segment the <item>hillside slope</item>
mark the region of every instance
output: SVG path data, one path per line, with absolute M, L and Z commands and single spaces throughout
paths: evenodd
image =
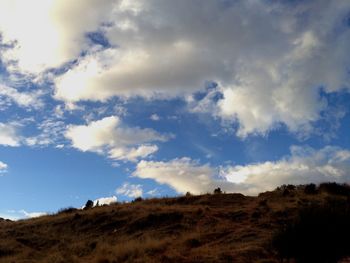
M 262 262 L 279 262 L 276 250 L 271 245 L 272 238 L 278 229 L 292 221 L 297 215 L 299 208 L 311 203 L 321 203 L 330 198 L 330 193 L 307 194 L 301 186 L 297 189 L 289 189 L 284 188 L 271 192 L 262 193 L 257 197 L 249 197 L 238 194 L 220 194 L 144 200 L 137 202 L 98 207 L 87 210 L 69 210 L 56 214 L 33 219 L 14 222 L 0 221 L 0 262 L 28 263 L 33 262 L 89 262 L 100 263 L 123 262 Z

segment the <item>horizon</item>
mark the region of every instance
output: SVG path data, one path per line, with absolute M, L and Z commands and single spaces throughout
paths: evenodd
M 350 45 L 350 2 L 346 0 L 334 2 L 323 0 L 300 1 L 236 0 L 198 1 L 118 0 L 69 1 L 65 0 L 2 0 L 0 7 L 0 217 L 12 219 L 30 218 L 45 213 L 53 213 L 65 207 L 82 207 L 88 199 L 105 203 L 130 201 L 140 196 L 145 198 L 183 195 L 187 192 L 198 194 L 211 192 L 219 186 L 223 191 L 253 195 L 273 189 L 283 184 L 302 184 L 327 182 L 350 183 L 350 57 L 347 50 Z

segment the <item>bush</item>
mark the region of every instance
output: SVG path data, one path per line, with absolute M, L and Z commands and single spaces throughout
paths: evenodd
M 143 198 L 142 197 L 138 197 L 136 198 L 131 202 L 139 202 L 143 201 Z
M 317 188 L 315 184 L 312 183 L 310 184 L 305 185 L 304 192 L 306 194 L 316 194 L 317 192 Z
M 214 190 L 214 194 L 222 194 L 222 191 L 220 187 L 219 187 L 215 189 Z
M 66 207 L 68 208 L 63 208 L 58 211 L 58 214 L 67 213 L 72 213 L 78 210 L 77 208 L 71 207 Z
M 301 210 L 297 219 L 293 222 L 276 233 L 272 241 L 273 246 L 277 251 L 282 259 L 287 259 L 294 258 L 299 263 L 318 262 L 333 263 L 337 262 L 344 257 L 350 255 L 350 244 L 348 241 L 350 233 L 350 205 L 343 200 L 337 199 L 333 199 L 332 201 L 323 205 L 311 205 L 306 207 Z
M 277 190 L 280 190 L 285 191 L 283 190 L 294 191 L 296 188 L 296 186 L 291 184 L 285 185 L 287 184 L 284 184 L 277 188 Z
M 350 186 L 346 184 L 338 184 L 334 182 L 329 182 L 327 183 L 321 183 L 319 187 L 319 190 L 323 192 L 326 192 L 330 194 L 339 195 L 350 196 Z
M 84 207 L 84 211 L 85 210 L 92 208 L 93 208 L 94 204 L 92 200 L 88 200 L 85 205 Z

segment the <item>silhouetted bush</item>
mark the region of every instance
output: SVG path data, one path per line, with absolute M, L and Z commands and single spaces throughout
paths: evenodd
M 289 196 L 291 193 L 291 191 L 286 188 L 286 189 L 283 190 L 282 195 L 285 196 Z
M 0 246 L 0 257 L 5 257 L 10 256 L 16 253 L 14 252 L 16 251 L 10 250 L 12 249 L 2 248 Z
M 68 208 L 63 208 L 58 211 L 58 214 L 67 213 L 72 213 L 78 210 L 77 208 L 71 207 L 66 207 Z
M 295 186 L 291 184 L 285 185 L 287 184 L 284 184 L 276 188 L 277 191 L 283 191 L 285 190 L 292 191 L 296 189 L 296 186 Z
M 185 196 L 188 197 L 192 196 L 193 195 L 189 192 L 186 192 Z
M 310 184 L 305 185 L 304 189 L 304 193 L 307 194 L 316 194 L 317 192 L 317 188 L 315 184 L 312 183 Z
M 84 211 L 85 210 L 92 208 L 94 204 L 92 200 L 88 200 L 85 205 L 84 207 Z
M 280 230 L 274 237 L 272 242 L 274 247 L 278 252 L 282 259 L 287 259 L 294 258 L 297 263 L 307 263 L 311 262 L 328 263 L 338 262 L 343 257 L 350 255 L 350 245 L 349 241 L 350 231 L 350 205 L 343 199 L 334 199 L 323 205 L 309 205 L 301 210 L 297 219 L 292 223 Z
M 143 198 L 142 197 L 138 197 L 136 198 L 131 202 L 139 202 L 143 201 Z
M 319 191 L 324 192 L 335 195 L 339 195 L 350 196 L 350 186 L 346 184 L 338 184 L 334 182 L 330 182 L 326 183 L 321 183 L 319 187 Z
M 268 206 L 267 203 L 267 199 L 264 199 L 260 200 L 258 204 L 260 205 L 258 206 L 263 206 L 264 207 Z
M 219 187 L 215 189 L 214 190 L 214 194 L 222 194 L 222 191 L 220 187 Z

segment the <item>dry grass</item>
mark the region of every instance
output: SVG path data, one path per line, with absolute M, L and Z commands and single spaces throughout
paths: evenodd
M 258 197 L 247 197 L 240 194 L 221 194 L 144 200 L 139 202 L 99 207 L 84 211 L 71 209 L 64 210 L 57 214 L 33 219 L 14 222 L 0 222 L 0 262 L 11 263 L 50 262 L 55 263 L 83 262 L 92 263 L 139 262 L 258 262 L 279 262 L 273 249 L 269 246 L 272 235 L 281 225 L 285 224 L 295 217 L 299 207 L 309 202 L 321 202 L 327 197 L 327 193 L 308 195 L 298 188 L 285 195 L 282 190 L 262 194 Z

